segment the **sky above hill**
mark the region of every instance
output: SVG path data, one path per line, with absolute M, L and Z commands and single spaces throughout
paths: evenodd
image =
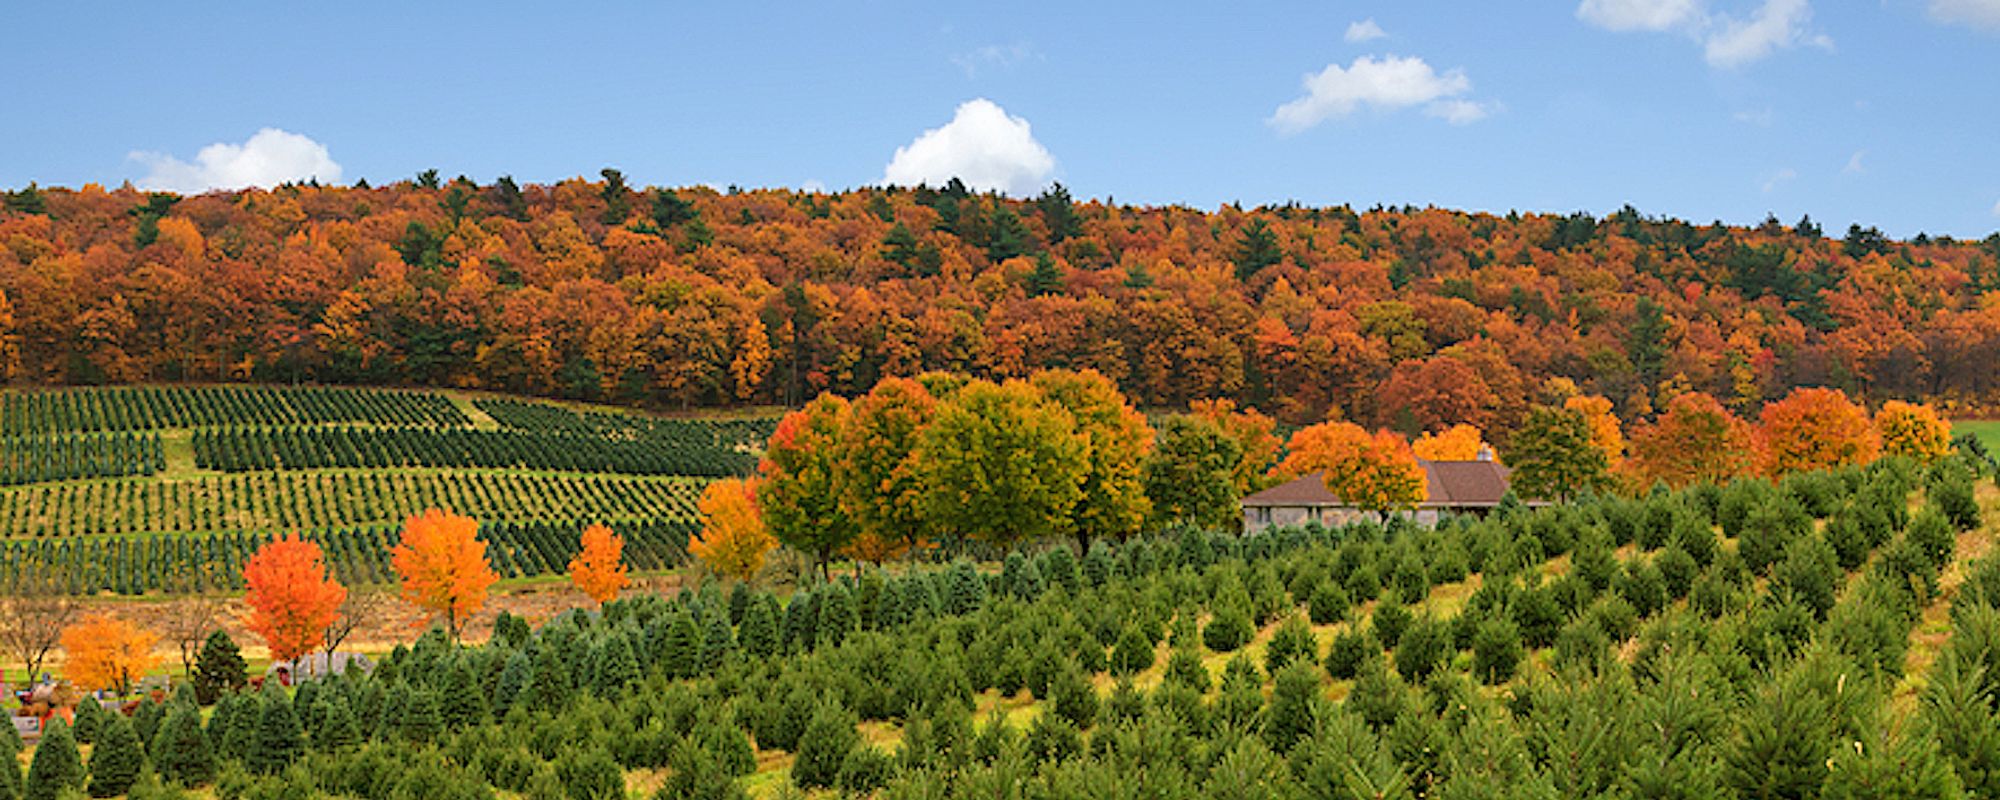
M 1609 213 L 1628 203 L 1649 214 L 1754 225 L 1770 212 L 1789 223 L 1808 213 L 1831 232 L 1857 221 L 1903 237 L 1922 231 L 1975 238 L 2000 230 L 2000 0 L 1569 0 L 1535 3 L 1283 2 L 1237 4 L 1083 3 L 435 3 L 16 5 L 1 13 L 0 185 L 121 183 L 186 192 L 317 177 L 323 182 L 394 181 L 434 167 L 446 176 L 550 182 L 616 166 L 635 184 L 828 188 L 941 181 L 950 175 L 1020 195 L 1061 180 L 1075 195 L 1144 204 L 1415 204 L 1474 210 Z

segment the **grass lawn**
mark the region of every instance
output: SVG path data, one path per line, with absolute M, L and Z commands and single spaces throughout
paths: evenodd
M 2000 452 L 2000 420 L 1954 420 L 1952 424 L 1952 431 L 1954 435 L 1969 433 L 1977 437 L 1989 452 Z

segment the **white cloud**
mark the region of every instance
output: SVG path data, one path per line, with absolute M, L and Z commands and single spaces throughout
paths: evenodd
M 1665 31 L 1701 25 L 1707 16 L 1699 0 L 1583 0 L 1575 13 L 1578 18 L 1597 27 L 1612 31 Z
M 1044 186 L 1055 169 L 1055 158 L 1033 137 L 1028 120 L 1013 116 L 988 99 L 979 98 L 961 104 L 950 123 L 924 132 L 908 145 L 898 148 L 885 170 L 885 183 L 910 187 L 919 184 L 942 185 L 955 176 L 976 190 L 996 190 L 1012 194 L 1027 194 Z
M 1347 43 L 1360 43 L 1384 38 L 1388 35 L 1371 17 L 1364 20 L 1352 23 L 1347 27 L 1344 38 Z
M 1867 153 L 1866 149 L 1855 151 L 1850 158 L 1842 170 L 1842 174 L 1861 174 L 1866 172 L 1866 168 L 1863 162 L 1863 160 Z
M 1993 206 L 1992 211 L 1993 215 L 2000 218 L 2000 201 L 1996 201 L 1995 205 Z
M 983 71 L 1009 68 L 1030 61 L 1042 60 L 1041 53 L 1028 43 L 1017 43 L 1010 45 L 986 45 L 967 52 L 952 56 L 951 61 L 962 69 L 968 77 L 976 77 Z
M 1766 107 L 1758 110 L 1737 112 L 1732 116 L 1735 121 L 1760 127 L 1769 127 L 1775 120 L 1775 112 L 1770 108 Z
M 1586 23 L 1615 32 L 1673 32 L 1688 36 L 1703 48 L 1705 61 L 1717 68 L 1737 68 L 1762 59 L 1779 50 L 1805 44 L 1829 50 L 1834 46 L 1831 37 L 1810 31 L 1807 26 L 1812 14 L 1808 0 L 1765 0 L 1746 18 L 1710 11 L 1703 0 L 1581 0 L 1575 15 Z M 2000 0 L 1932 0 L 1936 2 L 1971 3 L 1994 3 Z
M 230 190 L 251 187 L 269 187 L 281 183 L 314 179 L 327 183 L 340 182 L 343 168 L 331 158 L 326 146 L 306 136 L 272 128 L 263 128 L 241 144 L 217 143 L 201 148 L 192 164 L 166 154 L 134 151 L 129 158 L 147 165 L 149 172 L 137 182 L 141 188 L 195 194 L 211 190 Z
M 1760 60 L 1780 48 L 1788 48 L 1802 42 L 1830 48 L 1832 41 L 1823 35 L 1809 35 L 1804 28 L 1812 12 L 1807 0 L 1768 0 L 1746 21 L 1724 16 L 1716 17 L 1716 28 L 1705 40 L 1704 57 L 1711 66 L 1733 68 Z
M 1304 131 L 1329 118 L 1347 116 L 1365 106 L 1387 111 L 1425 105 L 1427 113 L 1458 125 L 1484 117 L 1488 109 L 1462 97 L 1471 91 L 1471 82 L 1460 69 L 1439 73 L 1420 58 L 1389 56 L 1379 59 L 1364 55 L 1345 68 L 1333 63 L 1319 73 L 1305 75 L 1302 82 L 1306 94 L 1277 108 L 1267 122 L 1285 135 Z
M 1942 22 L 2000 31 L 2000 0 L 1930 0 L 1927 11 L 1933 19 Z
M 1788 183 L 1797 178 L 1797 171 L 1786 166 L 1766 176 L 1761 187 L 1763 192 L 1770 193 L 1784 184 Z
M 800 184 L 800 190 L 804 192 L 813 193 L 823 193 L 827 191 L 827 187 L 822 181 L 815 179 L 807 179 Z

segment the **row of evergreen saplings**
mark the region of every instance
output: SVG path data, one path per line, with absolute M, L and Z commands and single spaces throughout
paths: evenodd
M 1955 633 L 1940 664 L 1975 678 L 1931 681 L 1914 716 L 1895 718 L 1886 697 L 1911 620 L 1931 599 L 1955 529 L 1978 521 L 1949 506 L 1964 473 L 1932 472 L 1923 510 L 1881 536 L 1849 588 L 1827 525 L 1785 532 L 1782 558 L 1755 569 L 1708 533 L 1735 491 L 1760 495 L 1745 518 L 1789 519 L 1879 502 L 1866 486 L 1918 482 L 1906 469 L 1893 466 L 1837 474 L 1817 507 L 1807 491 L 1735 487 L 1529 513 L 1420 532 L 1403 526 L 1289 530 L 1239 541 L 1190 532 L 1173 539 L 1009 559 L 999 574 L 983 575 L 966 565 L 890 578 L 877 573 L 800 593 L 788 603 L 749 590 L 614 602 L 601 617 L 573 612 L 536 631 L 507 616 L 488 646 L 456 651 L 435 635 L 390 656 L 373 678 L 339 680 L 291 702 L 308 746 L 224 760 L 223 796 L 314 789 L 376 799 L 422 790 L 452 797 L 491 797 L 492 786 L 538 798 L 622 797 L 624 769 L 668 767 L 663 797 L 737 797 L 757 747 L 793 752 L 792 780 L 899 797 L 1012 796 L 1013 791 L 1069 797 L 1114 784 L 1138 796 L 1288 796 L 1569 797 L 1687 788 L 1713 796 L 1882 796 L 1885 781 L 1938 790 L 1904 796 L 1947 796 L 1950 783 L 1987 797 L 2000 764 L 1991 745 L 1999 618 L 1985 598 L 2000 597 L 2000 559 L 1977 563 L 1954 605 Z M 1049 709 L 1021 731 L 1001 716 L 974 722 L 975 692 L 1030 690 Z M 1406 613 L 1432 586 L 1478 572 L 1483 587 L 1451 618 Z M 893 751 L 860 742 L 859 719 L 899 721 L 903 740 Z M 1244 655 L 1242 627 L 1283 619 L 1260 662 Z M 1529 649 L 1553 647 L 1548 667 L 1514 674 L 1507 694 L 1478 691 L 1477 681 L 1508 682 Z M 1348 625 L 1324 654 L 1298 613 Z M 1150 668 L 1161 640 L 1171 649 L 1159 687 L 1142 692 L 1131 677 Z M 211 723 L 210 739 L 252 743 L 241 722 Z M 1200 661 L 1203 650 L 1235 650 L 1218 682 Z M 257 720 L 289 730 L 279 699 L 263 698 Z M 1345 701 L 1328 702 L 1325 681 L 1352 672 Z M 1104 669 L 1118 678 L 1108 696 L 1091 688 L 1089 674 Z M 1680 553 L 1697 562 L 1684 588 L 1676 577 Z M 1570 570 L 1550 570 L 1542 558 L 1569 555 Z M 1641 551 L 1621 564 L 1613 549 L 1627 543 Z
M 363 468 L 480 468 L 716 477 L 745 474 L 756 466 L 754 457 L 737 450 L 686 442 L 672 442 L 654 438 L 621 440 L 591 435 L 544 434 L 514 430 L 478 430 L 466 428 L 230 428 L 196 431 L 193 440 L 196 463 L 202 468 L 239 472 L 285 469 Z
M 360 423 L 395 426 L 465 426 L 471 423 L 450 399 L 438 393 L 338 387 L 108 387 L 9 392 L 0 395 L 0 429 L 13 434 L 40 434 L 197 428 L 230 425 L 290 425 Z
M 759 417 L 723 419 L 671 419 L 592 411 L 580 411 L 557 405 L 506 398 L 482 398 L 474 399 L 474 405 L 505 428 L 540 433 L 558 433 L 582 436 L 597 436 L 619 441 L 653 441 L 668 445 L 693 449 L 745 449 L 762 447 L 776 429 L 777 417 Z
M 218 535 L 0 540 L 0 590 L 32 589 L 82 595 L 108 593 L 128 595 L 197 593 L 242 590 L 241 566 L 272 534 L 227 533 Z M 484 523 L 479 536 L 488 543 L 487 556 L 497 573 L 509 579 L 564 573 L 578 549 L 578 530 L 598 520 Z M 398 580 L 388 561 L 400 528 L 392 526 L 373 526 L 305 532 L 302 536 L 319 544 L 334 575 L 349 586 L 386 584 Z M 659 570 L 680 564 L 686 560 L 685 544 L 697 525 L 685 519 L 606 521 L 625 539 L 624 562 L 634 570 Z
M 165 457 L 158 434 L 150 433 L 115 433 L 109 434 L 0 436 L 0 487 L 33 483 L 151 475 L 165 469 Z

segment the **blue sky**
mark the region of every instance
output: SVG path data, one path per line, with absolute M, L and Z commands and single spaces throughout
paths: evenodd
M 183 188 L 261 182 L 308 173 L 390 182 L 434 166 L 446 175 L 548 182 L 616 166 L 638 184 L 847 187 L 958 170 L 1019 192 L 1058 179 L 1079 196 L 1211 208 L 1221 203 L 1412 204 L 1468 209 L 1610 212 L 1629 202 L 1647 213 L 1752 224 L 1771 211 L 1789 223 L 1807 212 L 1832 231 L 1856 220 L 1891 232 L 1983 236 L 2000 229 L 2000 0 L 1567 0 L 1527 4 L 1415 1 L 1399 3 L 979 4 L 334 3 L 298 11 L 289 4 L 13 4 L 1 11 L 0 186 L 130 182 Z

